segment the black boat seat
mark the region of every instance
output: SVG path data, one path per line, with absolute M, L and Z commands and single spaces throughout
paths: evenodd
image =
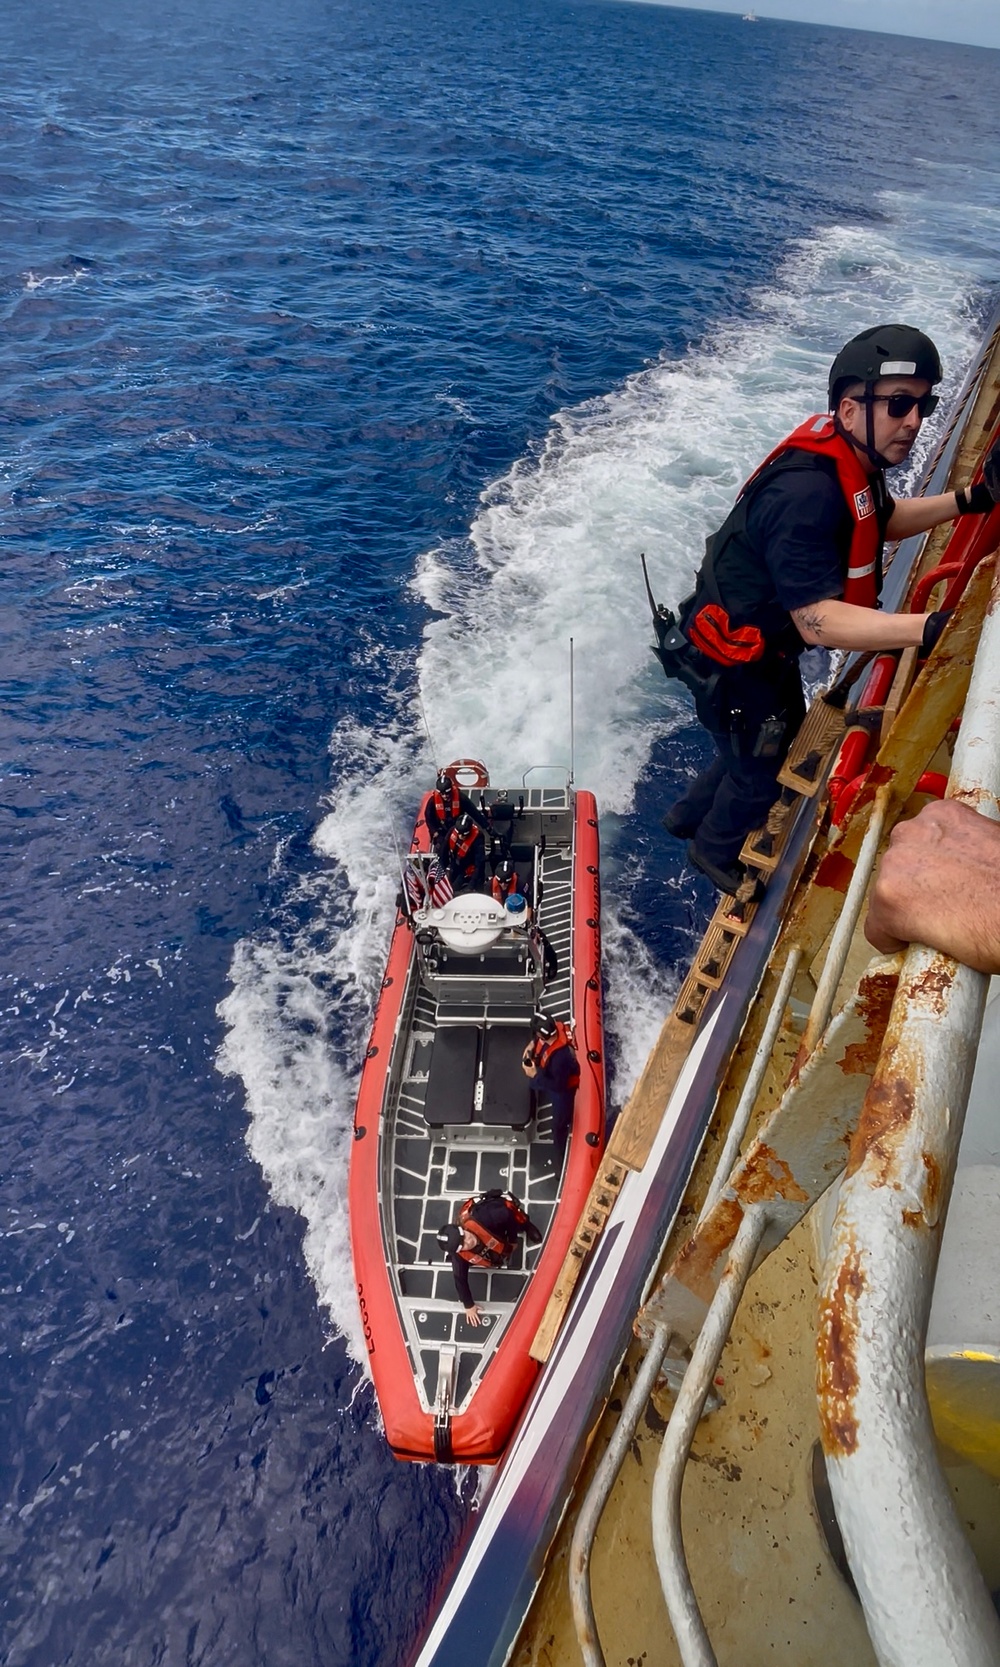
M 430 1128 L 471 1124 L 474 1116 L 474 1100 L 480 1037 L 480 1029 L 473 1025 L 439 1026 L 435 1034 L 425 1100 L 425 1116 Z
M 533 1092 L 531 1083 L 522 1070 L 521 1061 L 523 1052 L 530 1039 L 530 1030 L 520 1027 L 503 1028 L 494 1027 L 487 1032 L 485 1038 L 484 1087 L 483 1106 L 478 1118 L 483 1124 L 524 1129 L 530 1121 L 533 1111 Z
M 534 1113 L 534 1097 L 531 1083 L 521 1069 L 521 1058 L 530 1036 L 530 1029 L 522 1025 L 484 1029 L 475 1025 L 442 1024 L 436 1030 L 425 1099 L 425 1115 L 429 1128 L 464 1126 L 477 1123 L 495 1127 L 526 1128 Z M 481 1074 L 482 1082 L 481 1105 L 476 1108 L 476 1089 Z

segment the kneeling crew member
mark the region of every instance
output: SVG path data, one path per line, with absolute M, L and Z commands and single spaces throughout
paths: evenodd
M 737 859 L 746 835 L 763 822 L 778 793 L 776 778 L 806 711 L 797 660 L 808 644 L 846 650 L 891 650 L 916 645 L 929 654 L 944 626 L 946 614 L 878 613 L 884 540 L 906 538 L 965 514 L 988 512 L 1000 498 L 1000 441 L 987 459 L 984 483 L 939 495 L 895 501 L 886 490 L 884 470 L 902 464 L 938 398 L 930 391 L 943 375 L 937 349 L 924 333 L 905 325 L 886 325 L 867 330 L 846 344 L 830 367 L 828 415 L 809 418 L 775 448 L 746 483 L 729 518 L 708 541 L 695 592 L 679 610 L 699 720 L 712 735 L 717 756 L 663 819 L 668 831 L 687 841 L 688 859 L 724 891 L 734 891 L 744 876 Z
M 533 1039 L 522 1056 L 522 1067 L 526 1075 L 540 1087 L 550 1101 L 552 1108 L 552 1130 L 557 1172 L 561 1171 L 572 1122 L 575 1095 L 580 1081 L 580 1070 L 569 1027 L 545 1011 L 535 1015 Z
M 449 1254 L 459 1299 L 463 1304 L 466 1320 L 474 1327 L 482 1322 L 480 1310 L 472 1298 L 469 1280 L 469 1267 L 500 1268 L 506 1264 L 517 1243 L 518 1234 L 523 1230 L 530 1243 L 539 1243 L 543 1235 L 513 1195 L 493 1189 L 477 1197 L 470 1197 L 460 1206 L 457 1222 L 441 1226 L 436 1235 L 439 1244 Z

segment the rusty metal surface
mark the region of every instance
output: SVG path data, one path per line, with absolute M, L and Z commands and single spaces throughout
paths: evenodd
M 868 1083 L 863 1066 L 878 1056 L 901 958 L 876 958 L 861 976 L 853 992 L 760 1131 L 714 1204 L 706 1213 L 638 1317 L 636 1328 L 639 1337 L 647 1339 L 658 1325 L 667 1325 L 688 1343 L 692 1343 L 721 1279 L 728 1255 L 748 1207 L 767 1205 L 768 1219 L 760 1253 L 770 1253 L 842 1171 Z
M 743 1214 L 715 1294 L 693 1350 L 691 1361 L 677 1396 L 661 1448 L 653 1488 L 652 1511 L 653 1546 L 664 1597 L 684 1667 L 717 1667 L 717 1661 L 692 1585 L 685 1552 L 681 1524 L 681 1493 L 684 1473 L 695 1431 L 737 1309 L 767 1227 L 767 1209 L 749 1206 Z
M 906 956 L 877 1065 L 853 1137 L 821 1285 L 817 1359 L 817 1395 L 831 1491 L 876 1653 L 883 1667 L 996 1667 L 1000 1659 L 1000 1623 L 954 1510 L 937 1458 L 925 1390 L 923 1349 L 941 1234 L 975 1061 L 986 996 L 985 976 L 918 945 Z M 1000 583 L 993 583 L 953 764 L 949 796 L 970 798 L 996 819 L 1000 768 Z

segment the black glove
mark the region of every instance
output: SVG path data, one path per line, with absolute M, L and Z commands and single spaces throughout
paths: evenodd
M 959 515 L 989 513 L 997 500 L 986 482 L 982 481 L 970 487 L 956 490 L 956 501 Z M 1000 458 L 998 458 L 995 474 L 998 496 L 1000 496 Z
M 968 488 L 961 488 L 956 491 L 956 501 L 959 515 L 989 513 L 996 503 L 1000 502 L 1000 437 L 994 443 L 984 462 L 983 469 L 983 480 Z
M 938 642 L 951 615 L 953 610 L 947 609 L 930 613 L 926 619 L 924 627 L 920 649 L 920 657 L 926 657 L 931 653 Z

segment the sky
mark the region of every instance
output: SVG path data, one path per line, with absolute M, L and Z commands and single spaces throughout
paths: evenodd
M 949 41 L 1000 49 L 1000 0 L 741 0 L 678 0 L 690 8 L 743 13 L 752 8 L 759 16 Z M 669 4 L 671 0 L 653 0 Z

